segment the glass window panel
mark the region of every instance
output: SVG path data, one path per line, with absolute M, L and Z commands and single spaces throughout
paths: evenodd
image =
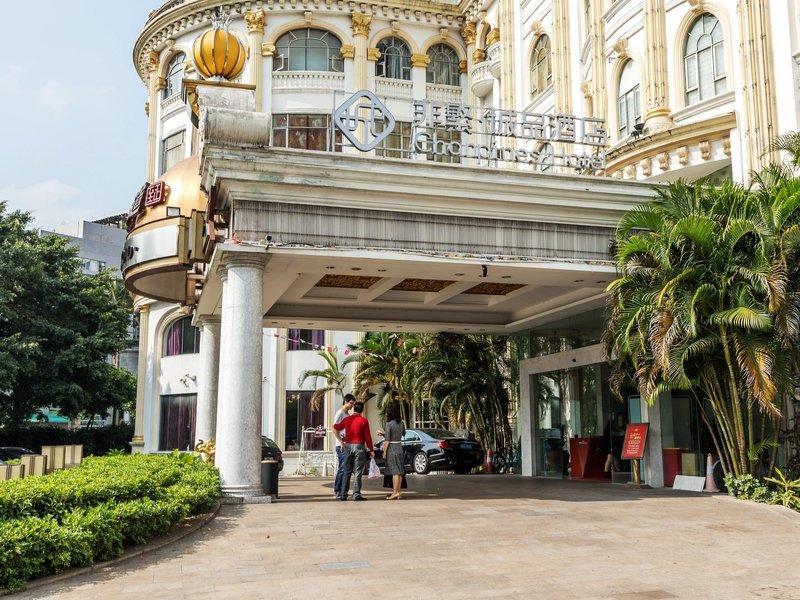
M 697 87 L 697 75 L 696 54 L 686 58 L 686 80 L 687 90 L 693 89 Z
M 280 37 L 276 44 L 277 54 L 273 69 L 277 71 L 285 70 L 298 71 L 308 70 L 313 71 L 340 71 L 341 64 L 339 59 L 341 51 L 341 42 L 329 32 L 316 29 L 301 29 L 289 32 Z
M 711 96 L 712 95 L 713 69 L 713 65 L 711 49 L 700 51 L 697 56 L 698 60 L 698 76 L 701 100 Z
M 308 126 L 308 119 L 309 119 L 308 115 L 289 115 L 289 127 L 304 127 Z
M 690 29 L 687 38 L 684 50 L 686 97 L 687 104 L 691 104 L 722 92 L 726 89 L 725 74 L 724 39 L 721 26 L 717 18 L 707 12 L 697 19 Z
M 273 129 L 273 145 L 277 147 L 286 147 L 286 129 Z
M 722 45 L 718 45 L 713 48 L 714 61 L 715 69 L 715 78 L 725 77 L 725 64 L 724 49 Z

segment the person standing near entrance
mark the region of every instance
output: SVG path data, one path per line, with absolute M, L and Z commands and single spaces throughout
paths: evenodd
M 405 473 L 402 440 L 405 430 L 401 417 L 400 410 L 398 404 L 392 404 L 387 409 L 386 416 L 387 420 L 384 433 L 385 441 L 383 445 L 385 461 L 385 474 L 392 477 L 392 493 L 386 499 L 401 499 L 401 485 Z
M 337 458 L 337 470 L 334 485 L 334 492 L 336 500 L 341 498 L 342 485 L 344 470 L 345 437 L 343 431 L 334 431 L 336 442 L 335 450 Z M 342 407 L 336 413 L 334 419 L 334 424 L 340 424 L 350 413 L 356 400 L 352 394 L 345 394 Z
M 353 492 L 353 501 L 360 501 L 366 500 L 361 493 L 361 485 L 365 462 L 365 451 L 368 450 L 370 457 L 374 459 L 373 443 L 368 420 L 363 415 L 364 403 L 356 400 L 353 407 L 354 413 L 332 427 L 337 431 L 344 430 L 345 434 L 344 472 L 340 500 L 346 500 L 349 491 L 350 479 L 351 474 L 355 471 L 355 478 Z

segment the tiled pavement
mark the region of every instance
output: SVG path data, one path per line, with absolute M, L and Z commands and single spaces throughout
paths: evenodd
M 106 600 L 151 599 L 323 599 L 540 598 L 550 600 L 599 598 L 640 599 L 800 599 L 800 515 L 785 509 L 737 501 L 724 496 L 662 490 L 636 490 L 612 484 L 527 479 L 511 475 L 409 476 L 409 491 L 401 501 L 387 501 L 378 481 L 364 481 L 368 502 L 337 502 L 332 497 L 332 479 L 281 479 L 281 499 L 273 504 L 223 506 L 215 519 L 195 533 L 171 545 L 108 568 L 21 593 L 11 598 Z

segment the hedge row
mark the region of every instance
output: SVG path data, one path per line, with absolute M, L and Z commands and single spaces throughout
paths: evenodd
M 156 535 L 163 534 L 185 517 L 208 509 L 220 495 L 218 472 L 191 455 L 118 456 L 87 459 L 81 466 L 46 476 L 0 483 L 0 589 L 16 589 L 32 578 L 57 573 L 71 567 L 85 566 L 120 556 L 125 545 L 140 544 Z
M 112 450 L 119 450 L 130 451 L 130 441 L 134 435 L 133 425 L 127 424 L 87 429 L 83 428 L 74 430 L 52 426 L 37 425 L 14 429 L 0 429 L 0 446 L 20 446 L 39 452 L 42 446 L 82 444 L 84 448 L 84 456 L 93 455 L 101 456 Z

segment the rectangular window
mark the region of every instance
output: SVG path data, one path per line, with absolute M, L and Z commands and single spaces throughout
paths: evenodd
M 180 450 L 192 450 L 195 430 L 197 394 L 184 394 L 182 395 L 167 395 L 161 396 L 161 411 L 159 445 L 159 450 L 163 451 Z
M 449 152 L 453 142 L 461 143 L 461 132 L 439 128 L 434 129 L 429 129 L 429 133 L 436 138 L 435 147 L 435 152 L 434 156 L 428 155 L 428 158 L 440 163 L 456 164 L 461 162 L 461 155 L 452 156 Z
M 167 171 L 183 159 L 185 130 L 182 130 L 169 136 L 162 141 L 161 168 L 160 175 Z
M 316 350 L 325 346 L 325 330 L 297 329 L 289 329 L 287 332 L 287 351 L 310 350 Z
M 324 432 L 321 437 L 316 431 L 317 427 L 324 426 L 325 404 L 324 400 L 316 407 L 310 404 L 313 391 L 304 390 L 300 391 L 286 391 L 285 420 L 285 444 L 284 449 L 288 451 L 309 450 L 323 450 L 325 441 Z
M 376 156 L 392 158 L 409 158 L 411 153 L 410 151 L 412 131 L 412 123 L 397 121 L 392 132 L 375 150 Z M 384 122 L 378 122 L 376 128 L 378 133 L 383 132 Z
M 319 114 L 275 114 L 273 118 L 272 136 L 273 140 L 272 145 L 276 147 L 323 151 L 341 151 L 342 138 L 341 133 L 337 131 L 335 137 L 335 148 L 330 148 L 330 140 L 331 124 L 329 115 Z

